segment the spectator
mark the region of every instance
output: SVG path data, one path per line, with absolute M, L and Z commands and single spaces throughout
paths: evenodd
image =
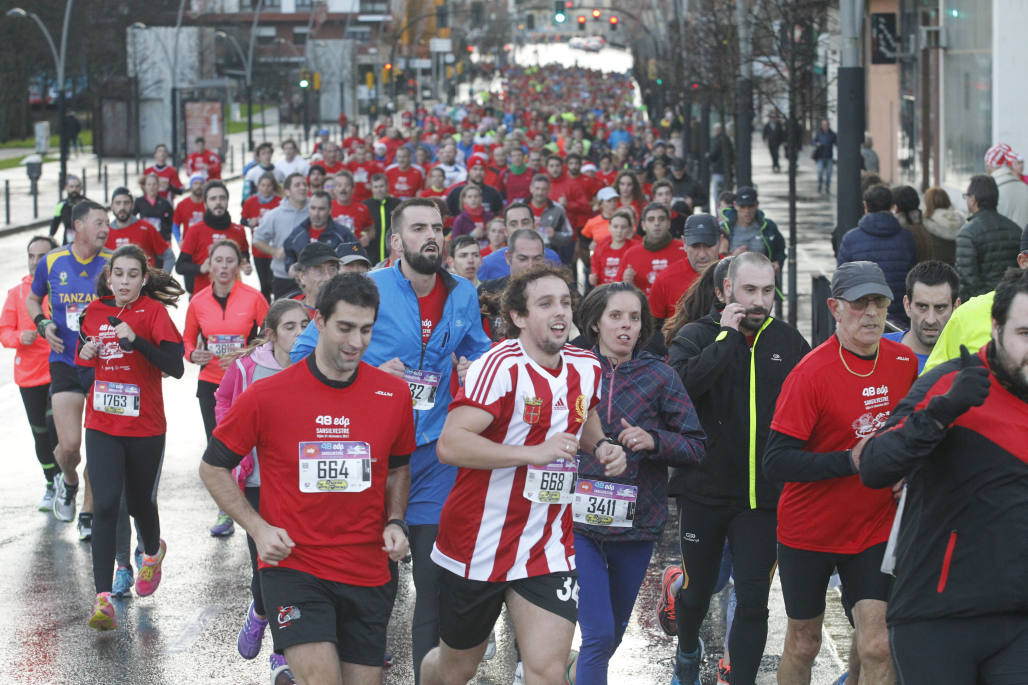
M 965 196 L 970 216 L 967 223 L 961 228 L 956 238 L 956 269 L 961 280 L 960 300 L 966 301 L 972 297 L 992 291 L 1008 267 L 1015 266 L 1022 231 L 1018 225 L 998 211 L 999 192 L 997 182 L 992 175 L 975 175 L 971 179 Z
M 880 267 L 893 293 L 887 316 L 895 322 L 905 328 L 910 324 L 903 308 L 906 274 L 917 263 L 916 252 L 916 243 L 912 234 L 904 229 L 890 210 L 893 203 L 892 194 L 887 186 L 880 184 L 871 187 L 863 195 L 865 216 L 860 220 L 857 227 L 847 232 L 841 242 L 837 259 L 838 265 L 855 261 L 872 261 Z
M 822 119 L 820 129 L 813 138 L 814 150 L 811 157 L 817 162 L 818 178 L 818 193 L 822 192 L 822 186 L 826 195 L 831 193 L 831 180 L 834 161 L 834 148 L 837 143 L 837 137 L 835 132 L 831 130 L 830 124 L 827 119 Z
M 910 186 L 897 186 L 892 189 L 893 199 L 892 211 L 901 225 L 913 235 L 917 250 L 917 261 L 921 262 L 935 259 L 932 248 L 933 244 L 930 236 L 923 225 L 920 201 L 917 190 Z
M 960 229 L 966 221 L 966 217 L 952 206 L 950 199 L 946 191 L 938 187 L 932 187 L 925 191 L 924 198 L 925 209 L 923 223 L 932 241 L 932 250 L 936 260 L 944 262 L 952 266 L 955 262 L 956 237 Z
M 879 173 L 880 169 L 880 165 L 879 158 L 876 152 L 873 148 L 873 139 L 869 133 L 865 133 L 864 139 L 862 143 L 860 151 L 863 163 L 863 170 L 868 172 Z

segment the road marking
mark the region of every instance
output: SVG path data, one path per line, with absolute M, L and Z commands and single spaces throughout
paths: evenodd
M 174 639 L 170 643 L 167 649 L 167 653 L 181 653 L 187 651 L 201 634 L 208 623 L 221 612 L 222 608 L 214 605 L 206 605 L 197 610 Z

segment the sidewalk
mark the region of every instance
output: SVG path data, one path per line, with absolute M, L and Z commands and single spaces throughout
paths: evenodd
M 35 209 L 30 189 L 31 185 L 24 166 L 0 170 L 0 235 L 48 225 L 59 200 L 58 183 L 60 168 L 59 161 L 48 161 L 43 164 L 42 175 L 38 183 L 38 197 Z M 104 203 L 108 202 L 110 193 L 119 186 L 125 186 L 138 193 L 138 180 L 144 168 L 153 161 L 149 154 L 141 159 L 127 158 L 98 158 L 91 150 L 78 153 L 70 152 L 67 164 L 67 173 L 83 177 L 85 197 Z M 223 164 L 223 180 L 239 177 L 243 165 L 253 157 L 247 150 L 247 132 L 243 131 L 227 135 L 227 150 Z M 254 140 L 256 145 L 266 140 L 279 145 L 278 111 L 270 108 L 265 114 L 266 127 L 259 128 L 260 115 L 254 117 Z M 281 129 L 282 138 L 294 137 L 303 147 L 301 126 L 285 125 Z M 14 157 L 34 153 L 32 148 L 3 149 L 4 157 Z M 177 165 L 184 185 L 187 181 L 180 161 Z M 51 149 L 47 156 L 56 158 L 60 151 Z M 104 168 L 108 184 L 104 185 Z

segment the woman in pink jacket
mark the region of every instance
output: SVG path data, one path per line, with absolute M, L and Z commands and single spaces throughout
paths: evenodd
M 272 375 L 290 365 L 289 352 L 300 333 L 310 320 L 307 310 L 299 301 L 288 299 L 274 301 L 268 310 L 260 336 L 226 367 L 224 376 L 215 394 L 215 419 L 220 422 L 238 396 L 253 383 Z M 247 537 L 252 569 L 251 593 L 253 598 L 237 640 L 238 651 L 244 659 L 253 659 L 259 654 L 267 621 L 257 570 L 257 552 L 253 538 Z M 254 450 L 240 463 L 235 472 L 239 484 L 251 506 L 259 511 L 260 489 L 260 473 L 257 455 Z M 288 668 L 284 656 L 273 653 L 271 657 L 272 681 Z

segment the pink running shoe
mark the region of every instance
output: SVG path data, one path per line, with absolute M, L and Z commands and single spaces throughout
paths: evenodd
M 161 566 L 166 553 L 167 546 L 165 541 L 161 538 L 159 550 L 157 554 L 153 556 L 143 554 L 142 561 L 136 580 L 136 592 L 141 597 L 149 596 L 154 593 L 160 583 L 162 575 Z

